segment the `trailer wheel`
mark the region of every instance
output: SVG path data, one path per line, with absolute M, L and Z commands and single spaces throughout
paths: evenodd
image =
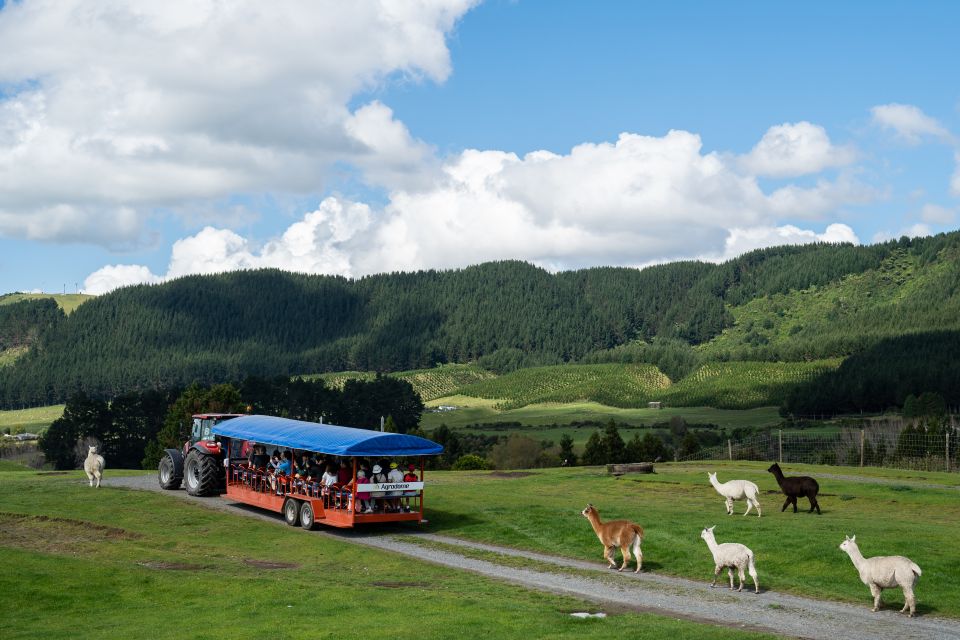
M 306 530 L 313 530 L 315 524 L 314 511 L 312 505 L 309 501 L 304 501 L 300 509 L 300 525 Z
M 182 481 L 182 475 L 177 474 L 176 464 L 168 452 L 161 460 L 158 467 L 158 480 L 162 489 L 169 490 L 175 490 L 180 488 Z
M 184 468 L 184 480 L 187 492 L 194 496 L 208 496 L 217 495 L 220 484 L 219 469 L 217 461 L 213 456 L 201 454 L 195 450 L 191 450 L 186 457 Z
M 289 498 L 284 502 L 283 509 L 284 519 L 288 525 L 295 526 L 298 524 L 300 512 L 300 507 L 297 500 Z

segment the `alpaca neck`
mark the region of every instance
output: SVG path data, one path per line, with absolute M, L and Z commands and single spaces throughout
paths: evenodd
M 858 547 L 855 543 L 849 545 L 846 551 L 851 559 L 855 567 L 859 568 L 865 559 Z
M 774 468 L 772 472 L 775 478 L 778 483 L 778 485 L 782 485 L 784 478 L 782 471 L 778 468 Z
M 721 483 L 719 482 L 715 476 L 710 476 L 710 481 L 713 487 L 719 491 L 720 491 L 721 487 Z
M 710 551 L 715 554 L 718 547 L 718 543 L 716 541 L 714 535 L 710 535 L 704 538 L 706 542 Z
M 594 531 L 599 535 L 601 530 L 602 524 L 599 517 L 597 513 L 592 512 L 587 515 L 587 517 Z

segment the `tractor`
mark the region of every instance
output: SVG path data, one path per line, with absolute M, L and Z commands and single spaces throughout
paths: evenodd
M 174 449 L 167 449 L 158 466 L 158 478 L 160 486 L 167 490 L 177 490 L 183 483 L 189 495 L 200 496 L 216 496 L 225 491 L 224 451 L 212 432 L 212 427 L 217 423 L 237 417 L 243 414 L 201 414 L 194 416 L 190 439 L 184 443 L 182 450 Z

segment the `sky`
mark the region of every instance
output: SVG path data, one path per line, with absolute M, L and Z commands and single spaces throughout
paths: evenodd
M 639 267 L 680 259 L 721 261 L 759 247 L 822 241 L 867 244 L 898 237 L 927 235 L 960 228 L 960 5 L 952 2 L 667 3 L 473 0 L 248 2 L 244 0 L 0 1 L 0 291 L 104 293 L 125 285 L 160 282 L 190 274 L 261 268 L 357 277 L 384 272 L 458 268 L 491 260 L 520 259 L 556 271 L 603 265 Z

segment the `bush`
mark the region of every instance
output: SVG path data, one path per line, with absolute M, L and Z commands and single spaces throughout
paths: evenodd
M 493 465 L 486 459 L 474 454 L 462 455 L 452 466 L 452 470 L 458 471 L 465 470 L 489 470 L 493 468 Z

